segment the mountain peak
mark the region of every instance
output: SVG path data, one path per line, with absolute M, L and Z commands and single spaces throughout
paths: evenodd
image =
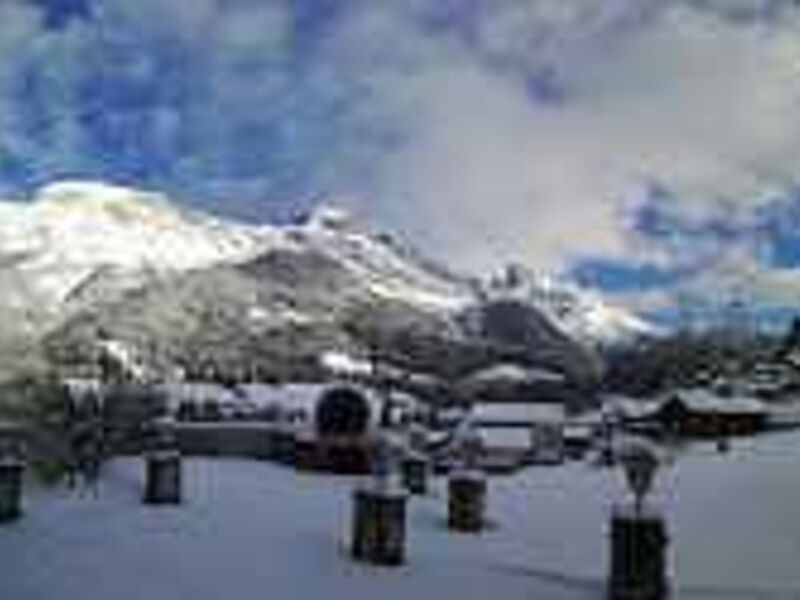
M 523 265 L 511 264 L 499 275 L 492 278 L 488 287 L 489 297 L 511 298 L 531 303 L 549 316 L 551 320 L 572 336 L 592 342 L 612 343 L 657 334 L 656 327 L 621 308 L 608 304 L 597 292 L 587 289 L 563 277 L 546 273 L 538 273 Z
M 160 220 L 174 220 L 179 217 L 179 210 L 162 194 L 96 181 L 65 180 L 48 184 L 35 193 L 33 204 L 36 210 L 63 215 L 81 215 L 91 218 L 103 217 L 128 222 Z
M 436 314 L 456 315 L 482 299 L 513 298 L 535 307 L 568 334 L 582 339 L 607 341 L 646 331 L 646 325 L 624 311 L 606 305 L 597 294 L 519 266 L 510 268 L 485 289 L 431 262 L 389 234 L 377 232 L 345 209 L 353 202 L 322 203 L 293 226 L 251 225 L 217 218 L 188 209 L 163 194 L 94 181 L 63 181 L 44 186 L 28 202 L 0 203 L 0 264 L 10 265 L 35 299 L 28 302 L 58 316 L 88 297 L 113 296 L 150 281 L 153 277 L 168 278 L 180 272 L 243 264 L 271 253 L 282 269 L 301 273 L 308 268 L 308 257 L 323 256 L 325 264 L 344 280 L 357 282 L 364 297 L 402 303 Z M 86 293 L 87 289 L 102 291 L 94 295 Z
M 358 220 L 351 212 L 340 204 L 334 203 L 321 203 L 311 210 L 304 221 L 305 225 L 310 228 L 334 231 L 344 231 L 358 229 Z
M 59 180 L 46 184 L 40 188 L 37 194 L 41 198 L 56 201 L 74 198 L 91 196 L 95 195 L 112 196 L 128 196 L 134 194 L 140 194 L 140 190 L 120 185 L 101 181 L 91 180 L 68 180 Z
M 141 279 L 143 273 L 181 271 L 246 260 L 261 250 L 267 233 L 258 228 L 224 222 L 184 209 L 161 194 L 93 181 L 62 181 L 42 187 L 28 202 L 0 203 L 3 218 L 0 222 L 0 259 L 14 257 L 15 269 L 30 282 L 30 288 L 36 291 L 40 303 L 44 302 L 57 312 L 65 298 L 71 297 L 73 291 L 99 272 L 111 270 L 125 275 L 126 285 Z

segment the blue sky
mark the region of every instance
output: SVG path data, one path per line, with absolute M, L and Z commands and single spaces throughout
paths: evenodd
M 510 260 L 572 277 L 637 310 L 669 318 L 690 313 L 707 316 L 734 299 L 754 305 L 757 314 L 784 316 L 794 310 L 800 295 L 800 7 L 792 0 L 251 0 L 5 0 L 0 3 L 0 193 L 23 199 L 44 183 L 61 178 L 101 179 L 162 190 L 180 201 L 221 214 L 253 220 L 286 220 L 320 202 L 340 202 L 381 227 L 400 231 L 422 249 L 462 269 L 484 273 Z

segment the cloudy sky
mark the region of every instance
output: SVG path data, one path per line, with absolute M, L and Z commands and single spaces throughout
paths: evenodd
M 462 269 L 483 272 L 511 260 L 575 278 L 651 315 L 699 314 L 736 301 L 755 304 L 761 316 L 784 316 L 800 304 L 800 8 L 798 0 L 0 0 L 0 194 L 21 199 L 43 183 L 66 177 L 99 179 L 163 190 L 183 202 L 219 213 L 254 220 L 284 220 L 322 201 L 342 203 L 379 226 L 400 231 L 421 248 Z

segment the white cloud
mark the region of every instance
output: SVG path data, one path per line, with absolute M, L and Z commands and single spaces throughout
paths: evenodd
M 433 2 L 398 0 L 342 2 L 343 14 L 313 40 L 316 49 L 301 71 L 293 71 L 291 3 L 278 0 L 97 0 L 92 24 L 73 19 L 66 31 L 43 30 L 39 16 L 27 3 L 0 4 L 0 153 L 8 149 L 44 172 L 102 159 L 84 156 L 90 146 L 81 118 L 87 113 L 73 92 L 112 63 L 103 53 L 110 39 L 138 50 L 113 57 L 113 70 L 138 86 L 179 81 L 165 98 L 115 117 L 167 158 L 177 187 L 216 197 L 226 192 L 258 199 L 293 168 L 322 189 L 365 197 L 358 210 L 410 233 L 418 243 L 462 267 L 481 268 L 506 260 L 521 260 L 539 268 L 562 269 L 584 255 L 680 264 L 702 252 L 711 270 L 721 255 L 714 239 L 643 247 L 630 232 L 630 214 L 644 198 L 643 188 L 655 180 L 672 192 L 681 218 L 701 222 L 722 211 L 745 221 L 800 174 L 800 20 L 790 2 L 759 0 L 497 0 Z M 44 65 L 54 125 L 45 142 L 30 139 L 16 126 L 21 108 L 6 82 L 17 67 L 34 59 Z M 533 102 L 528 79 L 549 71 L 556 97 Z M 449 26 L 430 28 L 426 19 L 446 5 L 457 16 Z M 257 153 L 270 144 L 252 141 L 268 135 L 283 154 L 272 163 Z M 318 110 L 320 98 L 340 106 L 339 113 Z M 387 131 L 394 144 L 374 141 Z
M 492 71 L 469 53 L 428 45 L 415 66 L 390 79 L 380 72 L 382 85 L 408 104 L 411 144 L 389 161 L 382 193 L 397 200 L 384 206 L 384 219 L 401 222 L 432 247 L 469 265 L 497 261 L 497 254 L 520 257 L 533 264 L 558 268 L 580 255 L 604 255 L 630 259 L 626 214 L 644 184 L 657 180 L 675 193 L 684 217 L 702 219 L 725 203 L 739 204 L 750 212 L 795 181 L 800 165 L 800 28 L 790 24 L 739 24 L 677 2 L 645 20 L 622 26 L 623 18 L 597 19 L 583 2 L 511 2 L 517 13 L 504 12 L 499 34 L 488 37 L 505 42 L 507 35 L 540 37 L 549 56 L 554 44 L 546 29 L 555 21 L 559 52 L 570 59 L 558 62 L 565 103 L 531 104 L 518 77 Z M 524 6 L 559 8 L 553 14 L 525 11 Z M 589 27 L 591 37 L 569 27 Z M 413 46 L 417 38 L 402 34 Z M 580 5 L 584 13 L 566 8 Z M 530 52 L 533 42 L 522 45 Z
M 417 132 L 404 151 L 388 162 L 383 193 L 403 200 L 392 206 L 392 218 L 411 223 L 418 235 L 430 235 L 429 243 L 440 253 L 447 253 L 463 266 L 484 266 L 502 259 L 522 258 L 538 267 L 555 265 L 578 249 L 595 254 L 621 252 L 622 229 L 613 195 L 627 184 L 606 179 L 601 162 L 587 160 L 590 141 L 581 146 L 582 153 L 572 153 L 574 140 L 565 140 L 556 118 L 533 110 L 514 82 L 479 70 L 467 63 L 416 77 L 406 90 L 417 103 L 413 131 Z

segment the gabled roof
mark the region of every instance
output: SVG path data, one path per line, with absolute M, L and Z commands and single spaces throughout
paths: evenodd
M 512 363 L 499 363 L 476 371 L 464 379 L 465 385 L 491 383 L 510 383 L 527 384 L 544 382 L 553 383 L 565 383 L 565 378 L 562 374 L 546 369 L 520 366 Z
M 659 404 L 650 400 L 646 400 L 619 395 L 606 395 L 602 399 L 601 417 L 629 419 L 643 418 L 651 414 L 658 409 Z
M 474 406 L 472 410 L 473 421 L 478 424 L 490 424 L 494 423 L 503 424 L 524 424 L 560 422 L 565 421 L 565 410 L 563 404 L 557 403 L 532 403 L 526 404 L 518 403 L 512 404 L 490 403 L 481 403 Z
M 703 388 L 696 388 L 692 389 L 680 390 L 672 392 L 661 400 L 661 406 L 671 401 L 678 400 L 689 409 L 701 412 L 713 412 L 723 414 L 761 414 L 766 412 L 766 407 L 763 402 L 755 398 L 742 396 L 726 397 L 717 395 Z

